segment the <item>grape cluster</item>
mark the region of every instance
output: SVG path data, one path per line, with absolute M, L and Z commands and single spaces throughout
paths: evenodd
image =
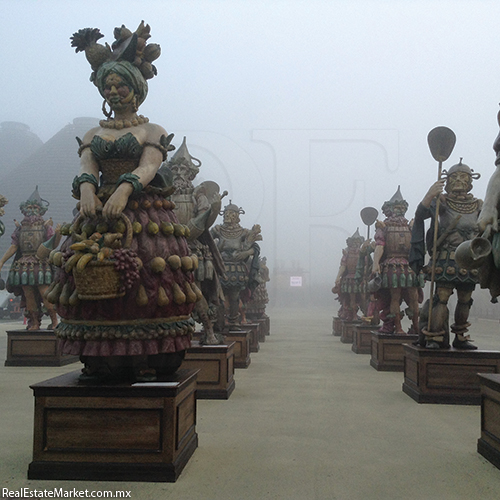
M 136 259 L 136 253 L 129 249 L 116 249 L 113 253 L 113 260 L 115 260 L 115 269 L 121 274 L 122 285 L 124 289 L 130 289 L 139 278 L 138 263 Z

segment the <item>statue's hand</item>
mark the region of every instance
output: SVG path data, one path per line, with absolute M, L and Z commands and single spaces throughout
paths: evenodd
M 95 216 L 97 210 L 102 208 L 102 203 L 93 191 L 91 190 L 84 189 L 85 184 L 82 184 L 81 188 L 80 207 L 80 213 L 85 216 Z
M 372 267 L 372 277 L 376 275 L 376 274 L 380 274 L 380 266 L 377 262 L 377 264 L 374 263 Z
M 498 231 L 498 211 L 496 206 L 489 206 L 485 203 L 483 206 L 477 222 L 480 234 L 482 234 L 486 229 L 489 224 L 495 233 Z
M 105 204 L 103 210 L 103 215 L 108 218 L 118 218 L 126 206 L 128 202 L 129 197 L 132 191 L 132 186 L 128 183 L 121 183 Z
M 234 257 L 236 261 L 241 261 L 246 259 L 253 254 L 253 249 L 235 253 Z

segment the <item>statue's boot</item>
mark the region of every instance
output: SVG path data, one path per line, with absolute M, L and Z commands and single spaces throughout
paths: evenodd
M 449 311 L 446 303 L 439 301 L 434 306 L 432 310 L 432 314 L 430 331 L 428 331 L 426 326 L 422 331 L 425 336 L 425 348 L 430 349 L 446 349 L 450 347 L 447 333 L 445 328 L 449 313 Z
M 468 321 L 468 318 L 472 300 L 464 302 L 458 300 L 455 312 L 455 323 L 450 328 L 453 333 L 455 333 L 455 338 L 452 344 L 454 348 L 466 350 L 476 350 L 478 346 L 474 346 L 469 336 L 464 335 L 468 330 L 471 325 Z
M 394 333 L 397 335 L 404 335 L 405 333 L 402 327 L 401 322 L 401 315 L 400 313 L 396 313 L 394 317 Z
M 53 306 L 51 309 L 48 309 L 48 313 L 51 320 L 51 322 L 48 326 L 47 329 L 50 330 L 54 330 L 58 323 L 59 322 L 57 314 Z

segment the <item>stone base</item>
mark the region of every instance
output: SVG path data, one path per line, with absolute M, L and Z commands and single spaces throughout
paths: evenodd
M 341 336 L 342 334 L 343 325 L 343 321 L 341 318 L 337 317 L 333 317 L 332 330 L 333 335 L 336 336 Z
M 58 480 L 175 482 L 197 447 L 196 418 L 196 370 L 180 370 L 175 374 L 158 382 L 130 384 L 124 383 L 101 385 L 87 385 L 79 383 L 78 376 L 80 372 L 76 371 L 33 385 L 35 403 L 33 459 L 28 470 L 28 479 Z
M 354 328 L 362 323 L 359 321 L 344 321 L 340 340 L 343 343 L 347 343 L 351 344 L 353 343 L 354 335 Z
M 352 347 L 352 351 L 358 354 L 371 354 L 372 334 L 379 327 L 363 323 L 358 325 L 354 329 L 354 334 Z
M 500 374 L 479 374 L 479 379 L 481 394 L 481 436 L 478 440 L 477 447 L 477 451 L 499 469 L 500 467 Z
M 197 386 L 196 397 L 199 399 L 228 399 L 235 388 L 234 371 L 234 349 L 235 343 L 233 342 L 228 345 L 206 345 L 202 346 L 197 342 L 193 342 L 192 347 L 187 350 L 181 368 L 192 369 L 199 370 L 197 378 Z
M 419 403 L 466 404 L 477 405 L 481 404 L 481 394 L 478 373 L 500 373 L 500 351 L 444 349 L 432 350 L 406 344 L 404 348 L 405 362 L 403 391 Z
M 248 330 L 231 330 L 225 335 L 226 343 L 228 344 L 235 343 L 234 348 L 234 368 L 246 368 L 250 365 L 251 361 L 250 354 L 250 342 L 251 332 Z
M 384 334 L 373 331 L 371 341 L 371 356 L 370 365 L 378 371 L 404 371 L 404 354 L 403 345 L 412 343 L 418 340 L 418 335 L 397 334 Z
M 7 354 L 5 366 L 62 366 L 79 361 L 79 356 L 61 355 L 59 352 L 59 342 L 55 335 L 53 330 L 33 330 L 29 331 L 24 329 L 7 331 Z

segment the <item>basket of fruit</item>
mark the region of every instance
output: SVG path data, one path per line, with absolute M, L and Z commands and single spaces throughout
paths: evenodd
M 103 234 L 95 232 L 87 238 L 86 233 L 78 234 L 81 218 L 74 223 L 73 237 L 82 240 L 71 244 L 70 249 L 74 252 L 64 264 L 65 272 L 72 272 L 79 300 L 98 300 L 118 298 L 124 296 L 127 289 L 132 287 L 134 283 L 139 277 L 139 261 L 136 254 L 129 248 L 131 243 L 133 234 L 131 222 L 125 215 L 121 213 L 121 219 L 125 224 L 126 229 L 125 233 L 118 232 L 114 233 L 108 232 Z

